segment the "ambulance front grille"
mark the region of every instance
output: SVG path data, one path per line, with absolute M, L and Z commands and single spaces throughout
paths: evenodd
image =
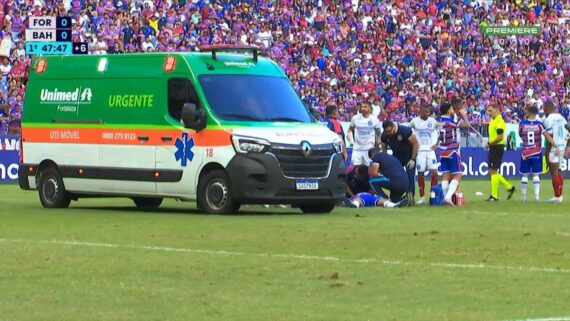
M 291 178 L 322 178 L 328 176 L 330 169 L 332 156 L 336 153 L 331 143 L 326 145 L 316 145 L 311 147 L 311 151 L 308 157 L 305 156 L 303 151 L 299 145 L 273 145 L 270 150 L 269 153 L 275 156 L 285 176 Z

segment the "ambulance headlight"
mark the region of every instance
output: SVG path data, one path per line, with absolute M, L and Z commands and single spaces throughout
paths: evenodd
M 232 138 L 233 147 L 237 153 L 262 153 L 269 149 L 270 145 L 269 141 L 263 139 L 251 137 L 242 136 L 234 135 Z
M 334 148 L 337 153 L 341 153 L 342 151 L 342 141 L 338 139 L 336 139 L 333 143 Z

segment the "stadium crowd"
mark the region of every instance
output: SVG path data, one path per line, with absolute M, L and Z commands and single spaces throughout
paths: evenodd
M 546 100 L 553 100 L 566 118 L 570 113 L 570 7 L 569 1 L 410 0 L 113 0 L 0 0 L 0 35 L 4 41 L 12 40 L 10 55 L 0 61 L 2 76 L 0 87 L 0 133 L 18 131 L 23 104 L 23 97 L 30 59 L 24 48 L 26 18 L 31 15 L 70 15 L 73 19 L 73 41 L 88 41 L 90 54 L 163 51 L 193 51 L 206 44 L 248 44 L 261 46 L 265 54 L 279 63 L 290 78 L 305 103 L 322 111 L 331 103 L 341 107 L 340 118 L 349 122 L 361 100 L 372 101 L 374 115 L 381 120 L 407 121 L 416 115 L 422 103 L 437 105 L 456 96 L 464 99 L 472 124 L 488 123 L 484 110 L 487 104 L 495 103 L 502 107 L 507 122 L 519 122 L 526 106 L 536 105 L 540 108 Z M 541 27 L 539 36 L 485 37 L 480 28 L 486 25 L 520 26 L 537 25 Z

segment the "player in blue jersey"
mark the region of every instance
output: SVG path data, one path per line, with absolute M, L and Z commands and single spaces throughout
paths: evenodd
M 454 206 L 452 197 L 457 189 L 462 178 L 462 167 L 459 152 L 459 142 L 460 138 L 458 133 L 459 121 L 451 104 L 447 103 L 443 103 L 440 107 L 441 118 L 439 123 L 440 133 L 439 137 L 440 159 L 440 169 L 443 174 L 442 183 L 442 187 L 444 195 L 444 202 L 448 205 Z
M 522 140 L 522 146 L 520 172 L 523 176 L 521 180 L 521 190 L 523 203 L 526 199 L 529 173 L 533 173 L 533 177 L 534 195 L 535 201 L 539 201 L 540 189 L 540 173 L 542 173 L 543 166 L 542 149 L 542 137 L 543 135 L 552 146 L 556 146 L 552 137 L 544 128 L 543 123 L 537 118 L 538 112 L 538 107 L 532 106 L 527 109 L 527 118 L 519 123 L 519 134 Z
M 400 207 L 407 205 L 407 198 L 397 203 L 394 203 L 387 199 L 383 197 L 369 193 L 358 193 L 351 198 L 350 203 L 350 207 L 356 208 L 363 207 L 385 207 L 389 208 Z

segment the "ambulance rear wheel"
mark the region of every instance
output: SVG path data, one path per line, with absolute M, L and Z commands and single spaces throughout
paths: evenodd
M 161 204 L 163 200 L 163 198 L 153 198 L 137 197 L 132 198 L 137 208 L 148 208 L 146 209 L 158 208 Z
M 229 176 L 223 170 L 214 170 L 201 178 L 198 187 L 197 204 L 199 209 L 209 214 L 232 214 L 237 212 L 240 208 L 240 204 L 234 200 Z
M 65 189 L 62 178 L 58 170 L 53 167 L 49 167 L 40 172 L 40 179 L 38 187 L 39 195 L 41 203 L 44 208 L 68 208 L 72 199 Z
M 319 214 L 330 213 L 335 207 L 335 203 L 333 202 L 324 202 L 326 203 L 307 204 L 303 204 L 299 205 L 299 207 L 303 213 L 308 214 L 314 213 L 315 214 Z

